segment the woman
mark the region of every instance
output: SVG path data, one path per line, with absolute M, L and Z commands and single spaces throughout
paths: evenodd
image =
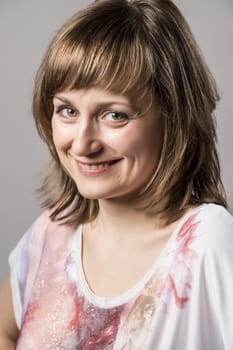
M 35 121 L 40 135 L 47 144 L 52 156 L 51 164 L 41 190 L 45 211 L 23 237 L 10 256 L 11 275 L 2 288 L 0 301 L 2 310 L 0 321 L 1 346 L 5 349 L 86 349 L 121 349 L 204 350 L 233 349 L 231 326 L 233 311 L 232 297 L 233 283 L 232 271 L 233 255 L 233 219 L 227 211 L 216 148 L 216 133 L 213 115 L 218 97 L 214 81 L 205 64 L 187 24 L 175 5 L 170 0 L 104 0 L 95 2 L 77 14 L 62 27 L 49 47 L 36 77 L 33 106 Z

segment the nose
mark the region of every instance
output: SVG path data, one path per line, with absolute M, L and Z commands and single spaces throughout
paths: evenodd
M 73 142 L 72 148 L 74 153 L 79 156 L 89 156 L 94 155 L 98 153 L 102 150 L 103 146 L 98 128 L 98 127 L 93 120 L 86 120 L 84 119 L 78 123 Z

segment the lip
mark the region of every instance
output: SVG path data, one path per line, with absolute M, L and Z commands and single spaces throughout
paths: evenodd
M 116 159 L 114 160 L 102 162 L 91 163 L 81 162 L 76 160 L 77 165 L 80 173 L 87 176 L 95 176 L 103 174 L 107 172 L 115 166 L 121 159 Z

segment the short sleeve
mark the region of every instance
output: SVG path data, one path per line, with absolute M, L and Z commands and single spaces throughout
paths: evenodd
M 15 315 L 16 323 L 19 329 L 20 329 L 23 316 L 26 309 L 28 300 L 30 293 L 36 274 L 38 267 L 43 246 L 45 230 L 48 220 L 48 216 L 44 212 L 34 223 L 27 231 L 18 243 L 11 253 L 9 257 L 9 262 L 11 274 L 11 284 L 13 303 L 14 311 Z
M 208 291 L 208 300 L 205 301 L 212 306 L 219 328 L 219 333 L 221 334 L 222 342 L 225 350 L 229 350 L 233 349 L 233 218 L 224 208 L 217 207 L 212 211 L 211 220 L 211 224 L 208 230 L 208 243 L 206 248 L 205 265 L 205 277 L 206 287 Z

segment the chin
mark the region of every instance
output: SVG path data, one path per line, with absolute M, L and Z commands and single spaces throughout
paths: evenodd
M 107 199 L 109 198 L 109 194 L 107 193 L 100 192 L 87 190 L 88 191 L 78 189 L 78 191 L 81 195 L 83 198 L 93 200 Z

